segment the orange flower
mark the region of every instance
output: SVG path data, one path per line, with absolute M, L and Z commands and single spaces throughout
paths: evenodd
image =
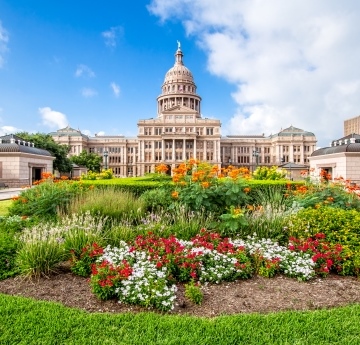
M 19 196 L 16 196 L 12 197 L 12 200 L 15 201 L 19 199 Z
M 250 192 L 251 189 L 249 187 L 245 187 L 243 190 L 246 194 Z
M 166 173 L 168 170 L 169 169 L 167 165 L 163 164 L 161 164 L 155 168 L 155 171 L 158 173 Z
M 173 198 L 178 198 L 178 192 L 177 191 L 173 191 L 171 195 Z
M 210 183 L 206 181 L 204 182 L 201 183 L 201 184 L 203 188 L 208 188 L 210 185 Z

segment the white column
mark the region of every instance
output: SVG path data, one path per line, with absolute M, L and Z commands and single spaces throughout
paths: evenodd
M 193 158 L 196 159 L 196 139 L 194 139 L 193 146 Z
M 172 144 L 172 161 L 175 161 L 175 139 L 173 139 Z
M 162 140 L 161 143 L 161 161 L 165 161 L 165 140 Z
M 183 139 L 183 152 L 182 157 L 183 155 L 182 160 L 185 161 L 186 159 L 186 139 Z
M 203 148 L 204 146 L 203 153 L 203 157 L 204 159 L 202 160 L 207 161 L 207 142 L 208 141 L 204 140 L 203 144 L 204 142 Z

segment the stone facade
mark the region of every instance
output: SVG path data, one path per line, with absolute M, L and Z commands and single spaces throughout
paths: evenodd
M 356 116 L 356 117 L 349 119 L 345 120 L 344 123 L 344 136 L 346 136 L 350 135 L 354 133 L 356 134 L 360 134 L 360 116 Z
M 360 135 L 351 134 L 342 138 L 332 141 L 331 146 L 319 149 L 313 152 L 312 156 L 310 158 L 310 166 L 314 176 L 319 176 L 321 170 L 324 170 L 331 174 L 332 179 L 343 177 L 346 180 L 350 180 L 355 183 L 360 184 Z
M 32 185 L 34 181 L 40 179 L 42 172 L 52 172 L 54 159 L 48 151 L 37 148 L 35 148 L 33 144 L 25 141 L 20 138 L 13 135 L 8 135 L 6 136 L 0 137 L 0 182 L 3 182 L 10 187 L 22 187 Z
M 101 136 L 89 137 L 69 126 L 52 133 L 50 133 L 57 143 L 71 146 L 70 155 L 79 154 L 83 149 L 103 156 L 103 167 L 112 169 L 116 177 L 139 176 L 155 171 L 155 167 L 161 163 L 165 163 L 172 169 L 182 162 L 191 158 L 196 158 L 222 167 L 230 165 L 247 167 L 251 170 L 255 169 L 257 165 L 273 166 L 288 162 L 308 165 L 308 158 L 315 149 L 316 139 L 314 134 L 292 126 L 270 136 L 260 135 L 247 136 L 237 135 L 221 136 L 221 122 L 216 119 L 202 118 L 201 113 L 201 98 L 197 93 L 197 88 L 191 72 L 183 65 L 183 54 L 179 46 L 175 54 L 175 65 L 167 71 L 161 90 L 161 94 L 157 98 L 157 118 L 138 120 L 138 136 L 133 138 L 121 136 Z

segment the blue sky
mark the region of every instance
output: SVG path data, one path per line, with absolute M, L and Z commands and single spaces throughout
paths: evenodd
M 47 133 L 69 125 L 91 135 L 95 134 L 137 136 L 137 120 L 156 117 L 156 98 L 160 93 L 166 71 L 173 66 L 178 39 L 181 43 L 185 64 L 193 73 L 202 101 L 202 116 L 221 119 L 223 134 L 272 134 L 291 125 L 315 132 L 319 146 L 327 146 L 329 141 L 343 136 L 343 120 L 360 115 L 360 44 L 360 2 L 353 0 L 342 2 L 335 0 L 295 0 L 287 2 L 280 0 L 140 0 L 132 1 L 108 0 L 96 1 L 0 0 L 0 135 L 21 130 Z

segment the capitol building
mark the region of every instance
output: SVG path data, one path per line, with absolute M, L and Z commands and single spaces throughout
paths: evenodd
M 161 87 L 161 93 L 157 98 L 156 118 L 138 120 L 138 137 L 127 137 L 119 135 L 109 136 L 103 135 L 88 136 L 79 131 L 68 126 L 50 134 L 57 143 L 70 145 L 70 155 L 78 155 L 84 150 L 98 154 L 103 157 L 103 168 L 111 168 L 116 177 L 139 176 L 155 171 L 155 167 L 163 162 L 172 169 L 182 162 L 193 158 L 223 167 L 230 165 L 238 167 L 247 167 L 251 170 L 255 169 L 257 165 L 266 166 L 280 165 L 286 163 L 291 163 L 308 166 L 310 157 L 316 146 L 316 138 L 313 133 L 291 126 L 277 133 L 267 136 L 263 135 L 234 135 L 222 136 L 220 120 L 205 118 L 201 116 L 201 106 L 202 98 L 198 93 L 192 72 L 183 63 L 183 53 L 179 45 L 175 55 L 175 65 L 166 72 L 164 81 Z

